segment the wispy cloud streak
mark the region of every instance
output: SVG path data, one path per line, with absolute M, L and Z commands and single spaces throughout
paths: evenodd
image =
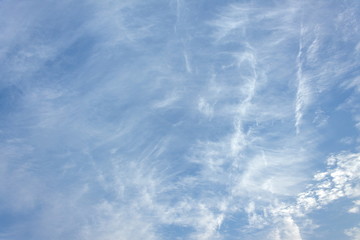
M 312 224 L 312 215 L 339 201 L 347 202 L 344 214 L 351 216 L 359 213 L 359 163 L 358 145 L 359 116 L 357 67 L 359 63 L 358 41 L 352 34 L 359 36 L 357 4 L 340 4 L 333 1 L 253 1 L 241 3 L 232 1 L 218 2 L 192 1 L 83 1 L 28 3 L 17 1 L 0 1 L 0 17 L 3 34 L 0 38 L 0 76 L 0 129 L 0 238 L 23 239 L 151 239 L 242 239 L 297 240 L 311 238 L 310 231 L 327 219 L 318 219 Z M 337 230 L 356 239 L 358 230 L 356 223 Z

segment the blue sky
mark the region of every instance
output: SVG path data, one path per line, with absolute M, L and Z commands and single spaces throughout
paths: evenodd
M 175 239 L 194 240 L 317 240 L 360 239 L 360 76 L 360 2 L 349 0 L 250 0 L 246 1 L 184 0 L 88 0 L 42 1 L 0 0 L 0 240 L 47 240 L 51 239 L 104 240 L 171 240 Z

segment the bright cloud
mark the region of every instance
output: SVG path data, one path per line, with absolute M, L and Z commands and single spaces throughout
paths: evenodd
M 91 0 L 30 2 L 5 0 L 0 2 L 0 77 L 0 239 L 67 239 L 90 240 L 137 239 L 252 240 L 359 239 L 360 158 L 359 151 L 360 109 L 358 68 L 359 64 L 360 5 L 354 1 L 303 0 L 263 1 L 191 1 L 181 0 L 159 1 L 115 0 L 95 1 Z

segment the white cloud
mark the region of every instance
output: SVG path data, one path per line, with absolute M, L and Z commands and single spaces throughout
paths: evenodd
M 34 238 L 72 239 L 75 235 L 80 239 L 155 239 L 170 238 L 161 229 L 169 225 L 185 229 L 183 239 L 225 239 L 228 229 L 243 233 L 249 232 L 277 240 L 300 240 L 304 225 L 297 218 L 344 197 L 355 199 L 360 195 L 358 154 L 341 154 L 330 157 L 327 170 L 314 175 L 314 185 L 304 190 L 313 162 L 318 164 L 318 136 L 314 132 L 318 126 L 326 127 L 327 114 L 319 110 L 312 116 L 312 109 L 320 109 L 320 92 L 325 91 L 357 63 L 352 55 L 343 63 L 339 48 L 333 47 L 330 51 L 335 56 L 323 56 L 326 36 L 332 36 L 328 42 L 336 42 L 337 38 L 313 15 L 323 16 L 325 11 L 307 11 L 309 2 L 299 3 L 295 1 L 259 6 L 254 2 L 250 4 L 231 4 L 205 13 L 206 19 L 186 21 L 187 16 L 205 17 L 195 11 L 198 6 L 179 0 L 173 12 L 162 1 L 109 1 L 73 4 L 60 2 L 45 8 L 22 3 L 1 2 L 6 21 L 0 41 L 0 57 L 6 59 L 11 71 L 21 75 L 20 83 L 14 83 L 23 87 L 20 107 L 5 121 L 11 129 L 2 129 L 0 135 L 9 141 L 0 145 L 3 159 L 0 165 L 1 177 L 0 193 L 5 207 L 17 212 L 40 209 L 30 225 Z M 357 79 L 342 84 L 343 89 L 357 88 Z M 27 21 L 17 19 L 5 13 L 12 8 L 17 17 L 24 13 Z M 310 14 L 304 17 L 300 48 L 299 43 L 300 14 Z M 359 212 L 359 204 L 356 199 L 348 211 L 353 214 Z M 53 32 L 42 36 L 38 32 L 45 31 L 49 25 Z M 205 50 L 198 48 L 200 44 L 206 46 Z M 294 121 L 299 133 L 294 132 Z M 347 105 L 356 102 L 354 97 Z
M 192 73 L 192 69 L 190 59 L 188 54 L 185 50 L 183 54 L 184 55 L 184 59 L 186 68 L 186 70 L 188 73 Z
M 170 107 L 170 106 L 175 104 L 179 99 L 179 96 L 180 94 L 176 92 L 173 92 L 165 96 L 165 98 L 155 102 L 153 105 L 154 108 L 163 108 Z
M 276 224 L 277 226 L 271 231 L 269 235 L 269 239 L 274 240 L 300 240 L 304 239 L 301 236 L 299 227 L 297 225 L 294 221 L 290 216 L 286 216 L 282 218 L 278 220 L 277 220 Z
M 332 156 L 327 159 L 328 168 L 326 172 L 317 173 L 314 178 L 316 182 L 310 186 L 308 190 L 300 194 L 297 200 L 296 211 L 305 212 L 311 211 L 322 207 L 340 198 L 346 197 L 351 199 L 359 197 L 359 192 L 358 190 L 360 182 L 360 154 L 348 154 L 344 153 L 338 155 Z
M 360 238 L 360 227 L 355 227 L 345 230 L 345 234 L 351 238 L 351 240 L 359 240 Z
M 205 115 L 206 116 L 210 118 L 213 116 L 214 112 L 213 107 L 207 102 L 206 101 L 204 98 L 200 98 L 198 103 L 198 107 L 199 111 Z

